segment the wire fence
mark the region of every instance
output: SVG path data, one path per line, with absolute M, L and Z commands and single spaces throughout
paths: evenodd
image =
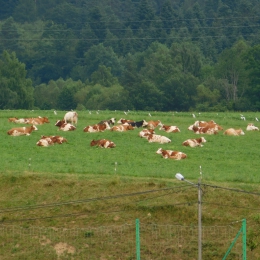
M 0 260 L 19 259 L 33 260 L 40 259 L 71 259 L 108 260 L 112 259 L 119 260 L 127 260 L 136 259 L 136 226 L 134 222 L 133 224 L 68 229 L 66 228 L 36 227 L 0 226 Z M 142 260 L 156 260 L 177 259 L 175 260 L 197 259 L 198 255 L 198 228 L 194 226 L 147 224 L 140 224 L 140 235 L 140 255 Z M 239 230 L 238 226 L 204 226 L 202 229 L 202 237 L 203 259 L 222 259 L 225 253 Z M 240 238 L 233 248 L 227 259 L 233 260 L 242 259 L 242 241 Z

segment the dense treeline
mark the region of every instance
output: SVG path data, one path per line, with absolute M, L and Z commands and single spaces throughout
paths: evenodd
M 178 0 L 67 0 L 0 0 L 0 53 L 2 53 L 0 61 L 0 109 L 34 108 L 47 109 L 79 109 L 158 110 L 162 111 L 177 110 L 187 111 L 194 109 L 203 111 L 244 110 L 260 110 L 260 3 L 256 0 L 240 0 L 236 1 L 224 0 L 188 0 L 184 1 Z

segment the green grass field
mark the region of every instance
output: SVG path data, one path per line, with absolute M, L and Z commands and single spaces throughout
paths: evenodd
M 77 129 L 71 133 L 58 131 L 55 122 L 64 116 L 65 111 L 57 111 L 57 116 L 51 111 L 15 111 L 0 111 L 1 158 L 0 183 L 0 228 L 12 225 L 26 229 L 32 227 L 81 228 L 91 226 L 121 225 L 134 222 L 137 217 L 144 224 L 179 224 L 191 226 L 197 226 L 197 189 L 177 180 L 173 177 L 179 172 L 183 174 L 187 180 L 197 183 L 200 173 L 200 165 L 202 172 L 203 207 L 203 226 L 229 225 L 246 217 L 248 224 L 248 243 L 249 259 L 260 259 L 260 244 L 259 183 L 259 146 L 260 135 L 258 131 L 246 131 L 247 124 L 251 122 L 260 127 L 255 118 L 260 117 L 259 113 L 243 113 L 247 121 L 241 120 L 240 113 L 196 113 L 196 118 L 192 118 L 192 113 L 185 112 L 150 112 L 152 117 L 147 116 L 149 112 L 130 111 L 127 116 L 121 111 L 91 111 L 78 111 L 79 119 Z M 167 144 L 148 143 L 146 139 L 138 137 L 139 129 L 122 133 L 107 131 L 103 133 L 84 133 L 82 128 L 112 117 L 139 120 L 160 120 L 165 124 L 178 126 L 182 132 L 169 134 L 155 129 L 156 133 L 169 137 L 173 142 Z M 185 139 L 200 137 L 187 129 L 196 120 L 213 120 L 225 128 L 243 128 L 245 136 L 225 136 L 221 130 L 217 135 L 203 135 L 207 141 L 203 147 L 190 148 L 181 145 Z M 41 248 L 35 253 L 32 245 L 26 247 L 28 241 L 14 237 L 6 239 L 4 232 L 0 232 L 0 241 L 10 241 L 1 243 L 0 255 L 6 255 L 5 259 L 21 259 L 42 259 L 46 252 Z M 37 126 L 39 130 L 34 132 L 29 136 L 12 137 L 6 134 L 9 129 L 18 125 L 7 121 L 11 117 L 36 117 L 47 116 L 51 123 Z M 203 259 L 221 259 L 231 241 L 218 241 L 214 244 L 204 237 L 203 244 Z M 196 246 L 187 243 L 187 248 L 181 252 L 174 249 L 170 255 L 166 252 L 160 258 L 149 251 L 148 259 L 190 259 L 197 259 Z M 59 135 L 67 137 L 68 143 L 46 147 L 38 147 L 36 143 L 42 135 Z M 189 157 L 180 161 L 165 159 L 155 153 L 159 147 L 185 152 Z M 91 139 L 108 138 L 116 143 L 116 149 L 103 149 L 89 146 Z M 92 259 L 117 259 L 103 249 L 95 251 Z M 67 256 L 57 258 L 50 247 L 50 259 L 71 259 Z M 141 245 L 148 249 L 153 243 L 152 239 Z M 239 259 L 239 250 L 227 259 Z M 249 193 L 233 192 L 228 188 L 243 190 Z M 87 259 L 79 253 L 78 258 L 74 254 L 74 259 Z M 125 251 L 118 244 L 118 251 Z M 134 257 L 123 258 L 119 259 L 135 259 Z M 239 230 L 238 224 L 234 230 Z
M 173 178 L 176 172 L 181 172 L 188 179 L 198 179 L 201 165 L 204 181 L 256 183 L 260 182 L 258 171 L 260 165 L 258 144 L 260 140 L 260 132 L 246 131 L 247 122 L 253 122 L 258 127 L 260 123 L 254 120 L 258 113 L 245 113 L 246 121 L 240 119 L 240 113 L 201 113 L 194 119 L 190 113 L 177 113 L 172 112 L 164 113 L 154 112 L 150 118 L 146 112 L 130 112 L 126 117 L 123 112 L 100 111 L 98 114 L 79 111 L 79 122 L 76 130 L 72 132 L 62 132 L 54 125 L 57 119 L 61 119 L 66 112 L 59 111 L 56 117 L 52 111 L 1 111 L 1 122 L 2 150 L 2 172 L 25 172 L 29 171 L 40 173 L 103 174 L 110 175 L 117 174 L 121 176 L 168 178 Z M 108 131 L 101 133 L 83 133 L 83 127 L 97 123 L 101 120 L 112 118 L 110 117 L 138 120 L 160 120 L 165 124 L 179 126 L 181 133 L 166 133 L 157 129 L 155 133 L 165 135 L 173 141 L 167 144 L 148 143 L 146 139 L 141 138 L 137 135 L 141 129 L 121 133 Z M 213 119 L 225 129 L 232 127 L 241 128 L 246 132 L 245 136 L 232 137 L 223 135 L 221 130 L 218 135 L 204 135 L 207 141 L 202 148 L 183 147 L 182 142 L 189 138 L 195 138 L 200 137 L 186 128 L 197 120 L 203 120 L 207 121 Z M 20 118 L 25 117 L 48 116 L 50 124 L 38 125 L 38 131 L 33 132 L 31 136 L 11 137 L 6 134 L 7 130 L 18 125 L 8 122 L 8 118 L 16 116 Z M 60 134 L 68 139 L 68 143 L 45 148 L 36 146 L 36 142 L 40 139 L 40 135 L 56 135 Z M 159 147 L 185 152 L 189 157 L 182 161 L 166 160 L 155 153 Z M 107 138 L 115 142 L 117 146 L 115 149 L 101 149 L 89 146 L 91 139 Z

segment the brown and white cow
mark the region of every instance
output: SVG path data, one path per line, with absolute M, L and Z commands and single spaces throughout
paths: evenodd
M 102 124 L 106 122 L 110 125 L 114 125 L 116 120 L 116 118 L 112 118 L 108 120 L 103 120 L 98 123 L 98 124 Z
M 155 142 L 163 144 L 164 143 L 170 143 L 171 141 L 168 137 L 160 135 L 154 134 L 150 134 L 146 135 L 143 137 L 147 139 L 149 143 Z
M 78 116 L 77 112 L 73 111 L 69 111 L 71 112 L 67 112 L 64 116 L 64 119 L 65 123 L 69 123 L 78 125 L 77 124 L 78 120 Z
M 134 122 L 134 120 L 130 120 L 122 118 L 120 118 L 117 123 L 119 124 L 123 124 L 131 122 Z
M 53 142 L 54 143 L 63 144 L 61 143 L 67 142 L 67 139 L 61 136 L 57 135 L 50 136 L 46 136 L 42 135 L 41 138 L 42 139 L 50 138 Z
M 26 124 L 28 121 L 29 120 L 25 118 L 21 118 L 16 120 L 13 122 L 20 124 L 18 123 L 22 124 Z
M 161 130 L 162 130 L 168 133 L 173 133 L 180 132 L 180 130 L 177 126 L 173 126 L 165 125 L 164 124 L 158 129 Z
M 115 143 L 107 139 L 94 140 L 94 139 L 90 142 L 90 146 L 97 146 L 103 148 L 114 148 L 116 147 Z
M 8 121 L 11 122 L 15 122 L 19 119 L 16 117 L 12 118 L 9 118 Z
M 253 125 L 255 124 L 252 123 L 248 123 L 246 130 L 249 131 L 259 131 L 259 128 Z
M 228 129 L 224 131 L 224 135 L 237 136 L 241 135 L 245 135 L 244 131 L 240 128 L 241 129 L 228 128 L 230 129 Z
M 188 129 L 189 130 L 193 131 L 193 128 L 194 126 L 197 127 L 211 128 L 217 131 L 222 130 L 223 130 L 223 127 L 222 127 L 213 120 L 211 120 L 207 122 L 205 121 L 195 121 L 195 123 L 194 124 L 189 126 Z
M 76 127 L 73 125 L 69 123 L 65 123 L 61 125 L 58 130 L 63 131 L 72 131 L 76 130 Z
M 164 150 L 161 148 L 159 148 L 156 152 L 157 154 L 161 154 L 163 158 L 168 159 L 168 158 L 170 159 L 179 160 L 187 158 L 187 155 L 185 153 L 178 151 L 168 150 Z
M 131 125 L 116 125 L 118 126 L 114 126 L 109 130 L 114 131 L 122 132 L 130 130 L 134 130 L 134 127 Z
M 201 144 L 206 142 L 206 139 L 203 137 L 199 137 L 201 138 L 192 139 L 188 139 L 182 143 L 183 146 L 187 146 L 194 147 L 198 146 L 202 147 L 203 145 Z
M 85 132 L 105 132 L 103 131 L 107 130 L 111 129 L 108 123 L 106 122 L 103 124 L 98 124 L 87 126 L 82 130 Z
M 193 132 L 196 134 L 207 134 L 211 135 L 214 134 L 218 134 L 218 131 L 216 129 L 209 126 L 203 127 L 199 127 L 193 126 Z
M 158 126 L 162 126 L 162 124 L 160 120 L 151 120 L 146 123 L 148 123 L 147 126 L 148 129 L 154 129 Z
M 46 117 L 40 117 L 40 116 L 36 118 L 29 118 L 25 119 L 25 123 L 29 124 L 40 125 L 44 124 L 45 123 L 50 123 L 49 119 Z
M 139 136 L 142 138 L 146 136 L 144 135 L 154 134 L 155 134 L 155 133 L 154 129 L 143 129 L 143 130 L 139 132 Z
M 55 126 L 59 127 L 65 123 L 65 120 L 63 119 L 61 120 L 57 120 L 55 124 Z
M 54 145 L 54 144 L 53 140 L 49 137 L 44 137 L 46 138 L 42 138 L 35 144 L 38 146 L 47 147 L 53 145 Z
M 7 133 L 8 135 L 15 136 L 27 135 L 28 136 L 30 135 L 32 131 L 38 130 L 36 126 L 34 125 L 26 127 L 19 127 L 10 129 Z

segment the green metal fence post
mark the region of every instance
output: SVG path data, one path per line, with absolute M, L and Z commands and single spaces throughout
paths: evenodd
M 225 260 L 230 252 L 232 248 L 235 244 L 240 234 L 242 233 L 242 252 L 243 256 L 242 259 L 245 260 L 246 260 L 246 219 L 243 219 L 242 222 L 242 226 L 238 232 L 236 236 L 232 242 L 225 255 L 222 260 Z
M 136 259 L 138 260 L 142 259 L 140 257 L 140 236 L 139 223 L 139 219 L 136 219 Z
M 242 222 L 242 235 L 243 251 L 243 260 L 246 260 L 246 219 L 243 219 Z

